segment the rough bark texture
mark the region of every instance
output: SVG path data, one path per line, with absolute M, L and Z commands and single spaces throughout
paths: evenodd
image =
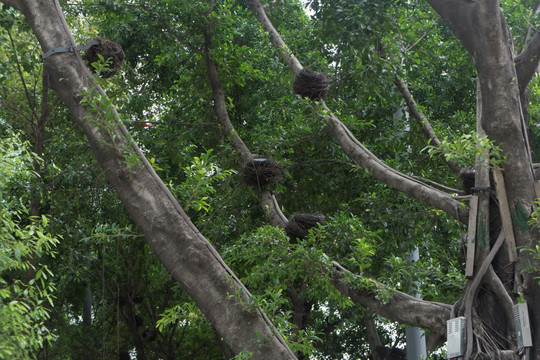
M 248 302 L 251 295 L 223 262 L 215 250 L 193 225 L 180 206 L 161 181 L 119 121 L 116 111 L 112 108 L 107 109 L 114 115 L 108 124 L 81 106 L 80 101 L 87 88 L 93 88 L 93 79 L 79 56 L 73 53 L 60 53 L 46 59 L 44 65 L 49 77 L 50 86 L 56 91 L 69 108 L 77 122 L 82 128 L 99 163 L 133 220 L 144 234 L 151 248 L 175 279 L 187 292 L 235 353 L 243 351 L 252 352 L 257 359 L 294 359 L 295 357 L 265 315 Z M 58 4 L 54 0 L 2 1 L 9 5 L 13 5 L 22 11 L 38 39 L 44 52 L 59 46 L 75 45 Z M 126 157 L 139 158 L 136 165 L 127 166 Z M 97 93 L 103 93 L 99 87 L 95 87 Z M 110 133 L 112 127 L 115 141 Z
M 517 247 L 528 247 L 537 243 L 540 236 L 537 229 L 524 228 L 523 223 L 531 212 L 536 195 L 534 189 L 534 180 L 526 129 L 521 107 L 519 87 L 524 88 L 532 76 L 531 72 L 538 60 L 537 34 L 533 38 L 526 57 L 517 58 L 519 73 L 514 66 L 513 51 L 507 25 L 503 17 L 498 1 L 486 0 L 477 1 L 441 0 L 429 0 L 431 5 L 445 21 L 472 57 L 478 72 L 479 89 L 482 96 L 480 123 L 489 139 L 494 140 L 507 156 L 504 172 L 508 200 L 514 214 L 512 218 Z M 522 252 L 515 266 L 516 283 L 515 288 L 522 294 L 529 304 L 536 304 L 540 303 L 540 288 L 532 273 L 525 271 L 530 260 L 537 269 L 539 264 Z M 532 359 L 540 359 L 540 307 L 533 305 L 529 308 L 535 346 Z

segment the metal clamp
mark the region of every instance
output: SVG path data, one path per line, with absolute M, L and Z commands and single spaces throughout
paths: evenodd
M 40 55 L 39 58 L 40 58 L 40 62 L 44 62 L 45 59 L 52 55 L 59 53 L 69 52 L 73 52 L 87 50 L 91 47 L 100 44 L 100 42 L 96 40 L 92 41 L 86 45 L 80 46 L 73 46 L 57 47 L 52 49 L 45 53 Z

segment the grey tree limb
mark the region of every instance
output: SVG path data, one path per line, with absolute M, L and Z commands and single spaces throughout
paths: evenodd
M 468 221 L 467 212 L 462 208 L 460 203 L 451 196 L 429 186 L 390 167 L 380 160 L 356 139 L 346 127 L 331 111 L 321 99 L 325 112 L 324 116 L 328 123 L 330 133 L 338 142 L 347 154 L 361 166 L 369 170 L 375 178 L 393 188 L 416 198 L 429 205 L 446 212 L 456 219 L 465 223 Z M 253 12 L 263 27 L 270 35 L 271 43 L 294 74 L 298 73 L 303 67 L 296 57 L 290 51 L 266 15 L 264 9 L 259 0 L 248 0 Z
M 418 106 L 411 93 L 406 83 L 402 80 L 396 77 L 394 80 L 395 85 L 401 94 L 407 105 L 409 111 L 418 122 L 421 126 L 424 133 L 430 142 L 431 145 L 436 146 L 440 146 L 440 141 L 435 132 L 428 119 Z M 452 160 L 446 162 L 455 174 L 459 174 L 463 169 L 459 164 Z
M 392 321 L 421 327 L 429 330 L 441 336 L 446 336 L 446 322 L 450 317 L 452 306 L 445 304 L 418 299 L 405 293 L 394 290 L 382 301 L 376 297 L 376 290 L 368 290 L 352 287 L 346 276 L 356 277 L 350 272 L 334 261 L 335 270 L 333 276 L 333 282 L 337 289 L 357 304 L 364 306 Z M 374 281 L 372 285 L 376 288 L 383 287 Z
M 258 307 L 251 303 L 251 294 L 227 266 L 216 251 L 192 223 L 174 197 L 168 190 L 121 123 L 115 108 L 111 107 L 98 114 L 90 112 L 80 103 L 83 96 L 105 96 L 104 91 L 97 85 L 78 53 L 68 52 L 54 55 L 46 59 L 44 63 L 51 88 L 55 90 L 71 111 L 77 123 L 82 129 L 99 164 L 133 220 L 143 233 L 152 250 L 179 284 L 183 287 L 231 348 L 237 354 L 243 351 L 251 352 L 257 359 L 296 359 L 281 336 Z M 21 10 L 45 52 L 55 47 L 75 44 L 57 1 L 51 0 L 36 1 L 32 0 L 17 1 L 17 8 Z M 137 158 L 137 165 L 128 165 L 126 157 Z

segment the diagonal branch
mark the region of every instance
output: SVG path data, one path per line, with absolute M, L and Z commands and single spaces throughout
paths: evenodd
M 263 7 L 259 0 L 247 0 L 253 12 L 265 31 L 269 33 L 270 40 L 282 58 L 291 69 L 295 75 L 299 73 L 303 68 L 301 64 L 282 39 L 280 35 L 269 20 Z
M 357 304 L 364 306 L 368 308 L 390 320 L 405 324 L 421 327 L 441 336 L 446 336 L 446 322 L 450 317 L 452 306 L 440 303 L 422 300 L 398 291 L 393 291 L 389 293 L 384 302 L 377 298 L 376 291 L 371 291 L 354 287 L 346 277 L 357 277 L 337 263 L 333 262 L 335 269 L 332 275 L 334 284 L 341 293 L 347 296 Z M 374 282 L 375 287 L 383 286 Z
M 540 60 L 540 27 L 536 29 L 536 30 L 522 52 L 514 58 L 518 82 L 521 92 L 524 91 L 536 72 L 538 68 Z
M 329 124 L 329 131 L 349 156 L 363 167 L 370 170 L 371 175 L 378 180 L 395 189 L 416 198 L 433 207 L 444 211 L 456 219 L 466 223 L 468 220 L 466 212 L 462 207 L 460 203 L 449 195 L 427 185 L 420 181 L 399 172 L 386 164 L 379 159 L 354 137 L 342 122 L 329 110 L 322 100 L 323 107 L 327 112 L 326 116 Z
M 206 62 L 208 79 L 212 90 L 214 102 L 214 109 L 218 121 L 221 126 L 222 132 L 225 137 L 229 139 L 233 147 L 238 153 L 242 164 L 252 160 L 253 156 L 251 152 L 240 137 L 234 127 L 229 117 L 226 105 L 226 100 L 225 93 L 219 78 L 216 64 L 211 52 L 212 48 L 212 35 L 208 26 L 205 34 L 206 44 L 206 48 L 203 56 Z M 287 224 L 287 220 L 280 210 L 275 198 L 269 190 L 264 189 L 259 192 L 259 197 L 260 205 L 266 213 L 272 225 L 283 227 Z
M 374 155 L 353 136 L 347 128 L 331 111 L 321 99 L 324 111 L 324 117 L 329 126 L 329 132 L 349 156 L 363 167 L 369 170 L 373 177 L 393 188 L 416 198 L 429 205 L 446 212 L 456 219 L 465 223 L 468 221 L 468 216 L 458 201 L 451 196 L 431 187 L 388 166 Z M 289 66 L 293 73 L 297 74 L 302 69 L 302 65 L 290 51 L 283 52 L 285 44 L 267 17 L 259 0 L 249 0 L 250 5 L 256 17 L 264 28 L 270 35 L 270 41 L 283 59 Z
M 424 133 L 432 145 L 436 146 L 440 146 L 440 141 L 437 136 L 429 121 L 425 115 L 418 106 L 411 93 L 406 83 L 400 79 L 396 77 L 394 80 L 395 85 L 402 95 L 405 101 L 410 112 L 413 116 L 420 124 Z M 461 166 L 454 161 L 450 160 L 447 163 L 454 173 L 459 174 L 463 170 Z
M 251 294 L 223 261 L 215 249 L 196 228 L 127 132 L 113 106 L 101 107 L 99 102 L 107 100 L 105 93 L 95 81 L 78 53 L 60 53 L 47 58 L 44 65 L 50 80 L 50 87 L 55 90 L 70 110 L 75 120 L 82 129 L 99 164 L 134 222 L 143 233 L 151 249 L 175 279 L 186 291 L 235 353 L 246 351 L 252 352 L 254 357 L 260 359 L 296 359 L 282 337 L 262 311 L 251 304 Z M 57 0 L 21 0 L 17 3 L 40 43 L 42 50 L 47 51 L 61 44 L 74 46 L 75 42 Z M 90 111 L 80 103 L 83 96 L 96 103 L 97 110 Z

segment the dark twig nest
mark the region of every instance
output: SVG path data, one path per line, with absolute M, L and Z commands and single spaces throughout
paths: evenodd
M 462 181 L 462 184 L 464 192 L 468 195 L 472 194 L 472 190 L 471 190 L 475 185 L 475 170 L 473 169 L 464 169 L 460 172 L 459 176 Z
M 254 158 L 243 165 L 243 179 L 246 184 L 263 190 L 268 185 L 276 183 L 283 177 L 283 170 L 279 164 L 273 160 L 262 158 Z
M 295 214 L 290 217 L 286 226 L 285 227 L 285 231 L 288 237 L 293 241 L 297 239 L 302 239 L 306 237 L 309 233 L 309 229 L 313 228 L 318 226 L 318 224 L 325 225 L 325 216 L 321 214 Z
M 108 40 L 102 39 L 97 39 L 98 44 L 92 46 L 85 52 L 84 57 L 86 59 L 88 67 L 95 72 L 96 70 L 91 64 L 100 61 L 98 54 L 101 54 L 108 65 L 107 70 L 101 73 L 100 76 L 104 78 L 108 78 L 114 75 L 119 69 L 125 57 L 122 47 L 118 44 Z
M 322 73 L 315 72 L 308 68 L 304 68 L 297 74 L 294 80 L 293 87 L 294 93 L 306 98 L 313 100 L 323 99 L 326 97 L 328 90 L 328 85 L 329 83 L 327 77 Z

